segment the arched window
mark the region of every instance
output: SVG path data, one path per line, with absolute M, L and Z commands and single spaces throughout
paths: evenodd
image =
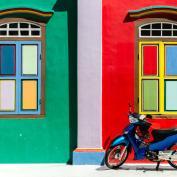
M 155 37 L 168 38 L 177 38 L 177 24 L 168 22 L 156 22 L 154 23 L 150 23 L 141 25 L 139 28 L 139 37 L 147 38 L 151 37 L 151 38 Z
M 27 118 L 43 117 L 45 113 L 45 95 L 44 91 L 45 85 L 45 42 L 45 36 L 46 31 L 45 27 L 48 21 L 52 17 L 53 11 L 47 12 L 29 8 L 14 8 L 12 9 L 6 9 L 0 11 L 0 118 L 12 117 L 13 118 L 22 118 L 29 117 Z
M 9 23 L 0 24 L 0 37 L 40 37 L 41 35 L 41 28 L 40 26 L 33 23 L 27 22 L 7 22 Z
M 45 38 L 45 24 L 28 20 L 21 18 L 5 18 L 0 20 L 0 117 L 38 117 L 44 114 L 44 81 L 43 76 L 45 75 L 44 70 Z
M 136 21 L 136 37 L 138 46 L 136 46 L 136 54 L 137 58 L 135 68 L 136 74 L 135 83 L 136 87 L 137 85 L 135 94 L 137 99 L 135 99 L 135 109 L 141 114 L 151 114 L 155 117 L 164 117 L 168 118 L 172 117 L 176 118 L 177 112 L 177 19 L 177 14 L 176 7 L 172 6 L 148 6 L 141 9 L 131 10 L 128 13 L 128 14 L 124 20 L 128 22 L 132 21 Z
M 139 100 L 138 98 L 139 106 L 139 112 L 143 114 L 152 114 L 157 115 L 161 114 L 164 115 L 177 114 L 177 38 L 177 24 L 170 21 L 163 22 L 157 22 L 147 23 L 139 26 L 139 53 L 138 57 L 139 71 Z

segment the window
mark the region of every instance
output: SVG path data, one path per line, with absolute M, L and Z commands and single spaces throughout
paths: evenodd
M 41 52 L 41 43 L 36 41 L 1 41 L 0 44 L 0 114 L 40 114 L 40 96 L 41 74 L 41 62 L 40 58 Z
M 144 24 L 140 23 L 138 29 L 139 33 L 138 38 L 139 36 L 138 59 L 138 79 L 137 83 L 138 85 L 138 90 L 137 94 L 138 98 L 138 103 L 137 108 L 140 114 L 165 115 L 177 115 L 177 43 L 176 39 L 177 35 L 177 24 L 171 21 L 167 20 L 163 21 L 163 22 L 158 19 L 157 18 L 158 22 L 153 22 Z
M 177 42 L 169 42 L 155 41 L 153 42 L 140 42 L 139 45 L 139 109 L 140 113 L 151 114 L 177 114 Z
M 149 37 L 154 38 L 160 37 L 163 38 L 177 38 L 177 24 L 175 24 L 167 22 L 157 22 L 155 23 L 150 23 L 143 25 L 139 27 L 139 35 L 140 37 L 149 38 Z
M 0 117 L 6 116 L 13 117 L 37 117 L 40 115 L 44 114 L 44 95 L 43 91 L 44 83 L 42 76 L 44 76 L 44 72 L 42 60 L 44 51 L 45 50 L 41 47 L 44 46 L 44 31 L 41 26 L 28 21 L 23 20 L 15 22 L 14 21 L 0 24 L 0 88 Z
M 35 24 L 23 22 L 17 22 L 19 23 L 14 22 L 10 22 L 10 23 L 1 24 L 0 27 L 0 37 L 12 37 L 10 36 L 15 37 L 40 37 L 41 35 L 41 30 L 40 26 L 39 26 Z

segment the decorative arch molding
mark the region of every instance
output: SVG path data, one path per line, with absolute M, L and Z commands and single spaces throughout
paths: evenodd
M 175 20 L 176 22 L 177 14 L 177 7 L 169 6 L 150 6 L 148 7 L 143 8 L 136 10 L 132 10 L 128 11 L 128 15 L 126 16 L 125 21 L 130 22 L 130 21 L 134 21 L 145 18 L 164 18 L 172 20 Z
M 53 14 L 53 11 L 47 12 L 34 9 L 28 8 L 12 8 L 14 9 L 10 9 L 0 10 L 0 19 L 5 18 L 23 18 L 34 21 L 39 22 L 41 22 L 46 23 L 50 18 Z

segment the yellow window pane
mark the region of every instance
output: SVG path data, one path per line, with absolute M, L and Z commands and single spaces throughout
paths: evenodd
M 22 109 L 25 110 L 36 110 L 37 108 L 37 81 L 35 80 L 23 80 L 22 83 Z

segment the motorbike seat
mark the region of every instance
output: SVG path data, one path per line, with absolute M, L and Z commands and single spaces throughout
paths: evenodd
M 155 129 L 152 131 L 152 135 L 153 137 L 155 142 L 160 141 L 168 137 L 169 136 L 171 136 L 177 134 L 177 128 L 173 128 L 169 129 L 157 129 L 159 130 Z

